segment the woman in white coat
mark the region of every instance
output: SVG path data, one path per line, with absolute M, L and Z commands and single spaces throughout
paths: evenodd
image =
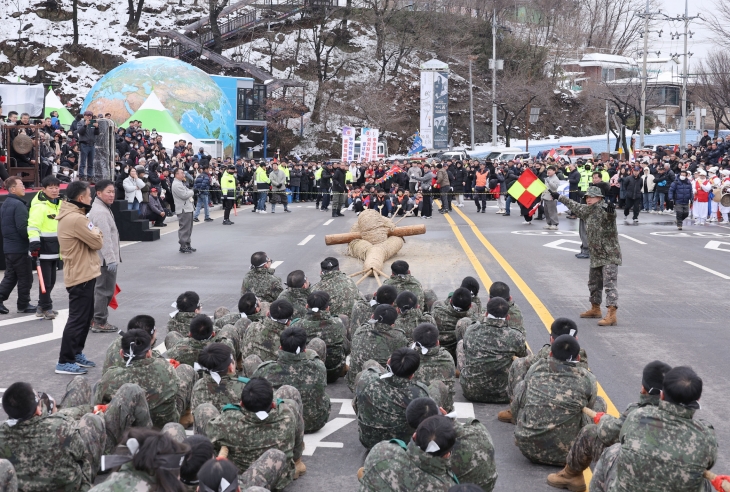
M 129 176 L 123 180 L 123 186 L 125 193 L 125 197 L 129 205 L 128 206 L 129 210 L 139 210 L 139 205 L 142 201 L 142 194 L 141 189 L 146 185 L 138 176 L 135 167 L 130 167 Z

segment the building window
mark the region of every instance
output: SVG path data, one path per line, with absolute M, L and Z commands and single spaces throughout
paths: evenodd
M 601 80 L 604 82 L 614 81 L 615 79 L 615 68 L 602 68 L 601 71 Z
M 253 120 L 264 121 L 265 117 L 266 86 L 259 84 L 255 84 L 253 88 L 239 88 L 237 102 L 237 120 Z

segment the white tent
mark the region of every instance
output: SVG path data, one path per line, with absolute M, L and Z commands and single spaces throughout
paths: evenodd
M 199 141 L 186 131 L 174 117 L 163 105 L 153 90 L 148 97 L 135 113 L 125 122 L 120 126 L 127 128 L 131 120 L 137 120 L 142 122 L 142 128 L 151 130 L 155 129 L 157 133 L 162 136 L 163 144 L 168 150 L 172 149 L 177 141 L 181 139 L 191 142 L 196 150 L 201 146 Z

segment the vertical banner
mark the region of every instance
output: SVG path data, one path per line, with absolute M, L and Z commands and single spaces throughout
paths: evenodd
M 362 130 L 360 142 L 360 162 L 367 162 L 377 160 L 377 148 L 379 133 L 379 129 L 367 128 L 363 128 Z
M 359 153 L 357 161 L 361 162 L 366 162 L 367 144 L 367 135 L 369 128 L 363 127 L 361 128 Z
M 433 83 L 435 73 L 432 71 L 421 71 L 420 94 L 420 135 L 423 147 L 427 149 L 433 149 L 433 109 L 434 98 L 433 89 L 434 85 Z
M 350 162 L 354 160 L 354 152 L 355 130 L 353 127 L 348 127 L 346 126 L 342 128 L 342 146 L 341 161 L 349 164 Z
M 433 88 L 434 101 L 433 108 L 433 149 L 443 149 L 448 147 L 448 72 L 433 72 L 434 77 Z
M 379 129 L 369 129 L 369 144 L 370 160 L 375 162 L 378 158 L 378 153 L 377 149 L 378 147 L 379 133 Z

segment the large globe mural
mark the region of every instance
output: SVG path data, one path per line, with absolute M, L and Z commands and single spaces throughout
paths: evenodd
M 82 111 L 89 109 L 96 114 L 109 112 L 117 125 L 122 124 L 138 109 L 153 90 L 164 106 L 182 126 L 187 131 L 196 138 L 216 138 L 222 140 L 225 148 L 231 149 L 234 142 L 234 111 L 225 95 L 208 74 L 193 66 L 176 59 L 164 57 L 147 57 L 129 61 L 109 72 L 95 84 L 84 100 Z

